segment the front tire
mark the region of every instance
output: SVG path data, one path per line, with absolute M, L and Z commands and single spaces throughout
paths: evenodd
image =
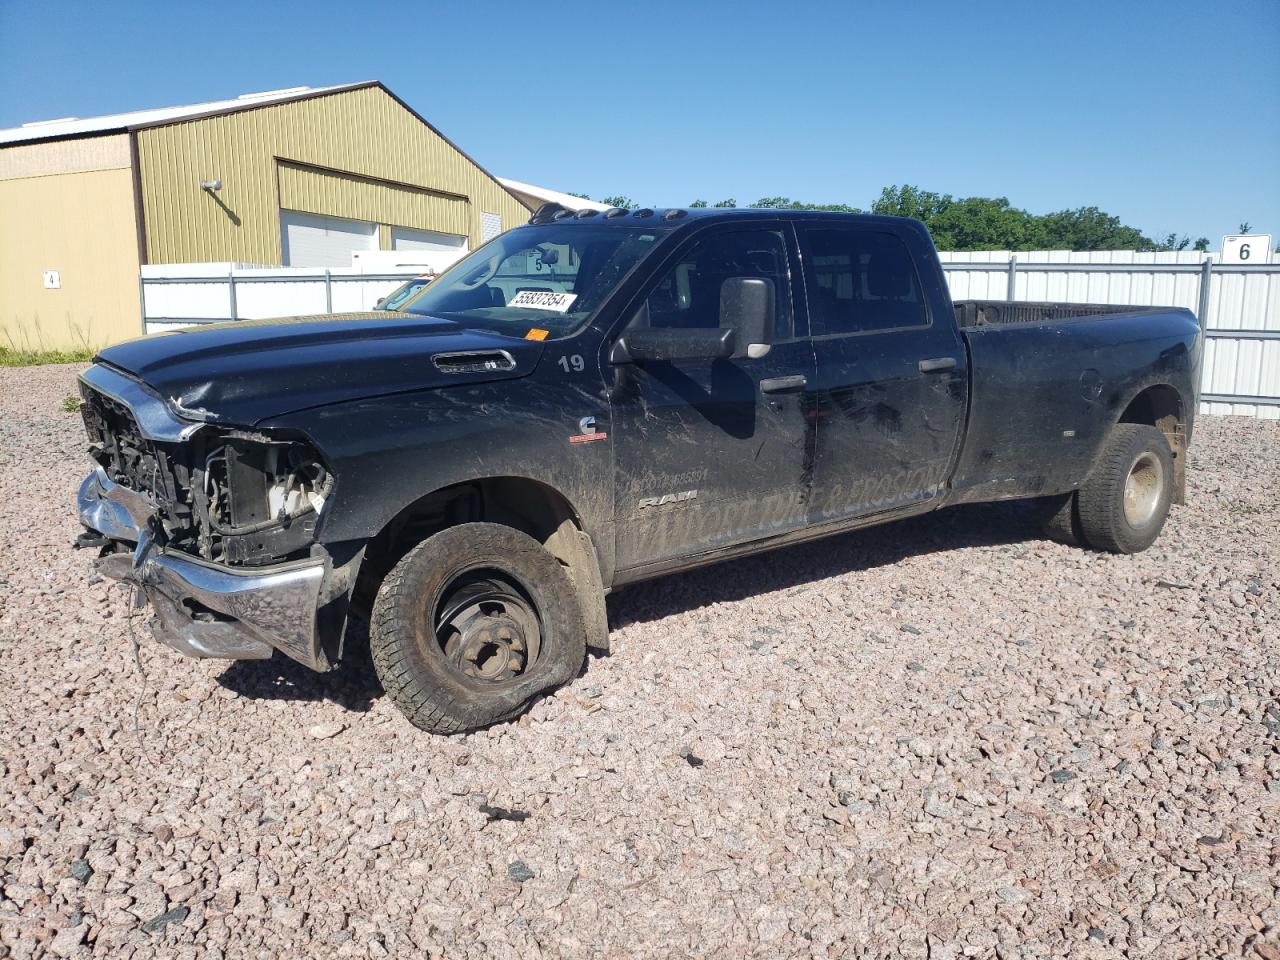
M 1151 425 L 1121 423 L 1113 429 L 1090 476 L 1078 492 L 1077 509 L 1081 531 L 1087 543 L 1095 549 L 1124 554 L 1133 554 L 1147 549 L 1161 532 L 1171 505 L 1174 478 L 1172 453 L 1165 435 Z
M 535 697 L 576 677 L 585 659 L 585 631 L 576 592 L 567 571 L 538 541 L 513 528 L 491 523 L 467 523 L 439 532 L 416 546 L 389 572 L 376 597 L 370 624 L 370 646 L 376 674 L 394 703 L 416 727 L 435 733 L 457 733 L 508 720 L 522 712 Z

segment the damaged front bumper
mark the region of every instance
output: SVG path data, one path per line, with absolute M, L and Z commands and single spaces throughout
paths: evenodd
M 111 553 L 96 562 L 102 575 L 132 583 L 142 590 L 155 612 L 150 624 L 156 639 L 185 655 L 205 658 L 268 659 L 274 649 L 317 671 L 330 666 L 318 638 L 317 613 L 330 562 L 324 557 L 251 568 L 228 567 L 159 546 L 151 532 L 155 507 L 147 496 L 113 483 L 99 467 L 82 482 L 76 503 L 83 525 L 110 540 L 134 545 L 132 552 Z

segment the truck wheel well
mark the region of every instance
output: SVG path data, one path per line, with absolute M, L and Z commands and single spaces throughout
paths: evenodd
M 589 647 L 607 650 L 607 624 L 600 568 L 592 541 L 583 528 L 579 515 L 564 496 L 547 484 L 521 477 L 496 477 L 464 482 L 429 493 L 402 509 L 368 545 L 354 594 L 359 606 L 368 610 L 386 574 L 417 544 L 444 529 L 464 523 L 481 521 L 507 525 L 537 539 L 567 570 L 580 593 Z
M 1146 424 L 1155 427 L 1165 434 L 1173 454 L 1174 472 L 1174 483 L 1173 498 L 1175 503 L 1183 503 L 1185 499 L 1185 476 L 1187 443 L 1185 414 L 1181 396 L 1175 388 L 1166 384 L 1148 386 L 1132 399 L 1120 417 L 1120 423 Z

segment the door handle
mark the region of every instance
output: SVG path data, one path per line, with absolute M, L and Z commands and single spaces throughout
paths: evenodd
M 762 379 L 759 384 L 762 393 L 771 394 L 791 392 L 803 389 L 807 384 L 807 379 L 803 374 Z
M 920 372 L 925 373 L 945 371 L 954 369 L 957 365 L 957 360 L 953 357 L 943 357 L 920 360 L 918 363 L 918 368 Z

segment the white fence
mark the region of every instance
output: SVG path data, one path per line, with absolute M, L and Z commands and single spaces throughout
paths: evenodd
M 366 311 L 372 309 L 380 298 L 420 271 L 368 272 L 358 268 L 263 267 L 223 263 L 143 265 L 140 278 L 144 331 L 150 333 L 233 319 L 254 319 L 338 312 Z
M 1193 310 L 1205 330 L 1201 412 L 1280 418 L 1280 263 L 1242 266 L 1215 263 L 1215 256 L 1194 252 L 1169 253 L 1036 251 L 1013 254 L 1003 251 L 940 254 L 954 299 L 997 299 L 1178 306 Z M 329 269 L 257 267 L 222 264 L 144 265 L 140 281 L 146 332 L 217 321 L 366 310 L 414 273 L 373 273 L 354 268 Z
M 1169 253 L 1036 251 L 1013 254 L 1000 252 L 940 253 L 953 299 L 1002 299 L 1188 307 L 1199 318 L 1205 333 L 1201 388 L 1201 412 L 1280 419 L 1280 264 L 1237 265 L 1216 263 L 1216 255 L 1196 252 Z

